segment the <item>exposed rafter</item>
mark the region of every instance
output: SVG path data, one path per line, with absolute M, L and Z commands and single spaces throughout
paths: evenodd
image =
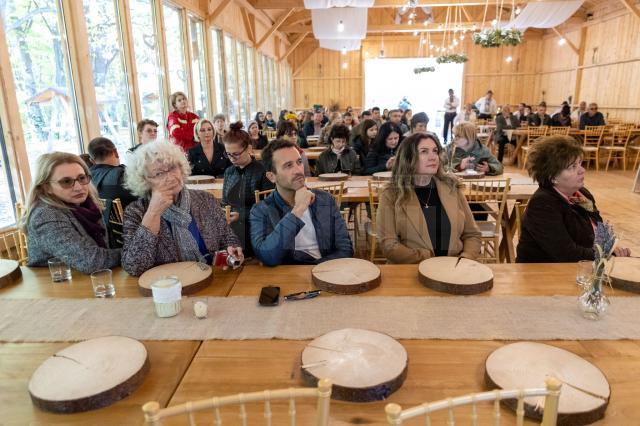
M 246 32 L 252 44 L 256 44 L 255 21 L 255 15 L 249 14 L 245 8 L 240 8 Z
M 255 44 L 256 49 L 260 47 L 274 32 L 276 32 L 290 15 L 295 12 L 296 9 L 290 9 L 281 15 L 278 19 L 267 31 L 256 45 Z
M 207 20 L 208 18 L 209 22 L 213 22 L 226 8 L 231 2 L 233 0 L 224 0 L 208 15 Z
M 309 61 L 316 51 L 320 48 L 319 46 L 319 42 L 315 39 L 314 42 L 312 49 L 306 53 L 305 57 L 297 66 L 294 71 L 292 75 L 294 78 L 299 75 L 303 68 L 305 64 Z
M 283 56 L 279 58 L 279 61 L 282 61 L 286 59 L 300 44 L 310 32 L 304 32 L 306 33 L 301 33 L 294 41 L 293 39 L 291 46 L 289 46 Z
M 552 29 L 555 34 L 565 40 L 565 41 L 570 48 L 578 55 L 580 54 L 579 48 L 561 32 L 556 28 L 554 26 Z
M 640 19 L 640 11 L 636 5 L 634 0 L 620 0 L 629 11 L 633 14 L 639 19 Z

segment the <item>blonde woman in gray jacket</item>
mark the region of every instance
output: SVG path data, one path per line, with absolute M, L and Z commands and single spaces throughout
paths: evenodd
M 91 184 L 91 178 L 87 166 L 79 156 L 62 152 L 54 152 L 42 155 L 38 160 L 36 175 L 27 200 L 27 207 L 22 226 L 27 235 L 29 266 L 47 266 L 47 261 L 51 258 L 61 258 L 74 269 L 87 274 L 100 269 L 110 268 L 120 264 L 120 249 L 110 249 L 105 225 L 103 220 L 101 203 L 97 197 L 97 192 Z

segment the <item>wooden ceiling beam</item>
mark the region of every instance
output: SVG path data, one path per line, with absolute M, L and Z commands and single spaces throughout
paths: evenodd
M 274 33 L 280 28 L 287 18 L 289 18 L 291 14 L 295 12 L 296 9 L 290 9 L 282 14 L 278 19 L 267 31 L 263 36 L 258 43 L 255 44 L 255 48 L 257 49 Z
M 312 49 L 305 57 L 296 67 L 292 75 L 293 79 L 299 75 L 303 68 L 306 64 L 320 47 L 319 48 L 319 43 L 316 39 Z
M 240 8 L 243 20 L 244 27 L 251 42 L 254 46 L 256 42 L 255 21 L 255 15 L 249 14 L 245 8 Z
M 226 8 L 231 2 L 233 0 L 223 0 L 207 17 L 208 21 L 212 23 Z
M 255 9 L 277 9 L 300 8 L 304 8 L 304 0 L 254 0 L 253 2 Z M 439 0 L 417 0 L 416 7 L 423 6 L 439 7 L 454 6 L 485 6 L 487 0 L 451 0 L 447 1 Z M 375 0 L 373 8 L 398 7 L 406 6 L 406 0 Z M 488 0 L 489 5 L 495 5 L 504 2 L 504 0 Z M 525 4 L 531 2 L 536 2 L 540 0 L 519 0 L 518 4 Z M 545 0 L 550 1 L 559 2 L 565 0 Z M 621 0 L 624 1 L 632 1 L 630 0 Z
M 288 48 L 282 57 L 278 58 L 280 62 L 286 59 L 300 44 L 310 32 L 304 32 L 306 33 L 301 33 L 292 43 Z
M 284 25 L 294 25 L 306 22 L 307 21 L 311 20 L 311 14 L 310 10 L 305 9 L 291 14 L 289 17 L 283 24 Z
M 636 18 L 640 19 L 640 11 L 635 4 L 635 0 L 620 0 L 629 11 L 636 16 Z

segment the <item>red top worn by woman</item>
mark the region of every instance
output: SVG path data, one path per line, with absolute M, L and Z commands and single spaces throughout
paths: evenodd
M 171 141 L 175 144 L 181 147 L 184 152 L 186 152 L 191 148 L 192 148 L 197 144 L 194 140 L 194 127 L 199 118 L 197 115 L 187 110 L 185 114 L 180 114 L 177 110 L 170 113 L 167 119 L 167 130 Z

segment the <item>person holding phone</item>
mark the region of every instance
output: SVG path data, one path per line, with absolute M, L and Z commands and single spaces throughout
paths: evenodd
M 277 139 L 269 144 L 261 153 L 263 165 L 267 171 L 267 178 L 276 185 L 276 190 L 250 210 L 250 230 L 253 249 L 256 256 L 266 266 L 274 266 L 282 264 L 317 264 L 328 260 L 351 257 L 354 253 L 344 220 L 333 196 L 321 190 L 309 190 L 306 186 L 303 163 L 295 142 L 282 139 Z
M 402 133 L 399 127 L 392 122 L 385 122 L 380 128 L 376 137 L 373 148 L 369 151 L 365 160 L 365 169 L 364 174 L 369 175 L 379 172 L 392 170 L 395 159 L 395 154 L 402 138 Z
M 347 146 L 347 142 L 349 139 L 349 129 L 344 125 L 333 125 L 329 135 L 330 146 L 320 156 L 317 163 L 316 170 L 317 175 L 328 173 L 332 173 L 343 172 L 349 174 L 359 174 L 360 170 L 360 163 L 354 150 Z
M 458 172 L 466 170 L 472 170 L 492 176 L 503 174 L 503 166 L 486 146 L 482 145 L 477 139 L 476 126 L 472 123 L 466 122 L 462 122 L 453 127 L 453 144 L 450 144 L 447 149 L 447 155 L 450 159 L 452 168 Z

